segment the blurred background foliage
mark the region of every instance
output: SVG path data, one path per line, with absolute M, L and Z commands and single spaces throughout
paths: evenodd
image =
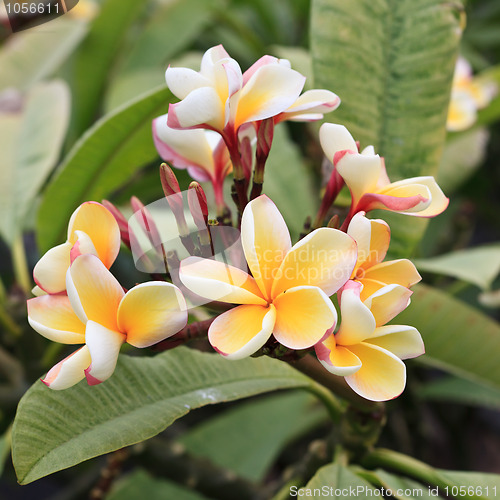
M 106 198 L 124 208 L 133 194 L 147 204 L 162 197 L 158 173 L 159 159 L 151 138 L 151 119 L 166 112 L 172 97 L 164 85 L 164 73 L 168 64 L 198 69 L 201 56 L 208 47 L 221 43 L 244 70 L 264 53 L 290 59 L 292 66 L 308 77 L 308 88 L 324 85 L 325 77 L 311 59 L 310 46 L 320 43 L 311 31 L 310 0 L 100 0 L 80 0 L 79 5 L 64 17 L 12 35 L 4 19 L 0 29 L 0 467 L 0 498 L 54 500 L 86 498 L 96 485 L 102 485 L 101 470 L 120 473 L 107 498 L 125 500 L 147 495 L 152 499 L 244 498 L 270 494 L 286 473 L 305 466 L 301 476 L 309 480 L 318 466 L 326 462 L 323 445 L 331 429 L 324 410 L 312 397 L 300 392 L 288 392 L 197 410 L 172 425 L 158 437 L 118 454 L 91 460 L 23 487 L 17 485 L 10 458 L 10 430 L 20 396 L 65 352 L 64 347 L 45 340 L 27 326 L 25 300 L 30 296 L 32 267 L 44 251 L 62 241 L 69 216 L 81 201 Z M 408 386 L 403 396 L 387 405 L 388 422 L 378 443 L 441 468 L 500 473 L 500 278 L 500 98 L 499 93 L 468 131 L 448 133 L 437 177 L 450 200 L 448 211 L 431 221 L 412 255 L 427 284 L 416 288 L 413 304 L 397 321 L 417 326 L 426 340 L 428 355 L 408 365 Z M 313 215 L 319 201 L 322 154 L 316 137 L 317 125 L 287 124 L 277 135 L 266 173 L 265 190 L 283 212 L 296 238 L 307 214 Z M 497 0 L 469 0 L 464 11 L 457 2 L 457 15 L 466 25 L 460 50 L 477 73 L 500 84 L 500 5 Z M 135 271 L 128 255 L 121 255 L 113 270 L 124 284 L 146 279 Z M 327 121 L 347 120 L 340 110 L 326 117 Z M 184 189 L 190 181 L 184 172 L 176 172 Z M 373 484 L 390 484 L 391 477 L 379 476 Z M 388 165 L 389 176 L 396 178 L 399 174 Z M 345 96 L 334 85 L 329 89 Z

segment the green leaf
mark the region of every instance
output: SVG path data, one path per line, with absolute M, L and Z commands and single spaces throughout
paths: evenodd
M 303 393 L 288 393 L 269 396 L 261 400 L 244 403 L 195 427 L 181 438 L 181 442 L 191 454 L 208 458 L 221 467 L 232 470 L 239 476 L 255 482 L 260 482 L 284 446 L 293 439 L 306 432 L 327 418 L 324 407 L 320 405 L 314 406 L 315 398 Z
M 302 495 L 298 493 L 299 497 L 307 498 L 313 496 L 311 493 L 307 494 L 307 490 L 312 491 L 316 489 L 322 490 L 324 487 L 328 492 L 330 497 L 335 498 L 349 498 L 347 497 L 367 498 L 380 496 L 380 493 L 368 482 L 357 475 L 348 468 L 338 463 L 334 463 L 320 468 L 317 472 L 304 488 Z M 341 494 L 335 494 L 335 490 L 340 490 Z M 333 490 L 334 494 L 329 493 Z
M 414 326 L 420 331 L 425 344 L 426 354 L 418 359 L 423 362 L 436 366 L 451 373 L 495 387 L 500 387 L 500 365 L 498 361 L 500 354 L 500 327 L 498 323 L 476 309 L 459 300 L 451 297 L 445 293 L 431 287 L 423 285 L 414 286 L 414 292 L 411 305 L 394 320 L 399 324 L 405 324 Z
M 229 401 L 284 388 L 310 388 L 313 382 L 284 363 L 270 358 L 260 358 L 229 362 L 216 354 L 207 354 L 185 348 L 176 349 L 150 358 L 135 358 L 121 355 L 115 374 L 103 384 L 92 387 L 82 383 L 64 391 L 51 391 L 40 382 L 35 383 L 21 399 L 13 428 L 12 438 L 14 467 L 19 481 L 25 484 L 88 459 L 149 439 L 192 410 L 206 405 Z
M 296 239 L 302 230 L 306 217 L 315 215 L 317 204 L 317 200 L 314 194 L 312 178 L 311 174 L 304 165 L 304 161 L 297 146 L 289 138 L 286 130 L 282 125 L 275 128 L 272 148 L 266 165 L 263 190 L 276 204 L 286 221 L 292 235 L 292 239 Z
M 106 109 L 111 109 L 163 83 L 166 68 L 171 63 L 173 58 L 195 41 L 203 30 L 213 19 L 215 10 L 224 3 L 220 0 L 213 0 L 209 3 L 205 0 L 174 0 L 158 6 L 134 42 L 112 82 L 106 98 Z M 197 71 L 199 68 L 200 58 L 197 64 Z
M 450 90 L 460 33 L 459 14 L 460 2 L 443 2 L 439 0 L 355 0 L 348 2 L 340 0 L 313 0 L 310 32 L 315 86 L 335 91 L 343 101 L 330 120 L 344 124 L 363 147 L 372 143 L 378 153 L 385 157 L 388 174 L 392 181 L 421 175 L 431 175 L 437 171 L 445 138 L 445 126 Z M 407 256 L 425 230 L 424 219 L 402 217 L 396 218 L 390 214 L 394 253 Z
M 171 93 L 164 87 L 148 94 L 104 117 L 93 126 L 72 149 L 63 162 L 55 177 L 46 190 L 38 213 L 38 241 L 42 250 L 46 250 L 63 240 L 70 215 L 77 206 L 87 200 L 99 201 L 126 182 L 138 169 L 158 158 L 152 139 L 151 128 L 152 119 L 165 112 L 172 97 Z
M 450 276 L 475 284 L 483 290 L 490 290 L 493 282 L 500 272 L 500 244 L 496 244 L 460 250 L 436 257 L 424 259 L 413 260 L 418 270 L 444 275 Z
M 455 498 L 464 496 L 461 492 L 460 487 L 464 487 L 468 494 L 473 494 L 480 497 L 492 500 L 497 500 L 500 490 L 500 474 L 459 471 L 439 470 L 440 474 L 447 480 L 458 487 L 458 495 L 454 494 L 451 488 L 450 492 Z
M 443 190 L 449 194 L 461 186 L 481 165 L 485 157 L 487 144 L 489 137 L 488 131 L 484 128 L 475 128 L 456 135 L 450 135 L 445 145 L 437 177 L 438 183 Z
M 430 490 L 437 492 L 436 488 L 431 488 L 427 485 L 423 485 L 411 479 L 391 474 L 381 469 L 377 469 L 374 471 L 356 470 L 357 474 L 374 484 L 383 489 L 386 497 L 393 497 L 402 500 L 427 499 L 434 498 L 442 498 L 435 495 L 431 495 Z
M 57 162 L 66 132 L 70 109 L 70 94 L 64 81 L 55 81 L 48 83 L 38 84 L 29 91 L 19 113 L 0 113 L 0 147 L 2 154 L 0 161 L 0 232 L 11 245 L 22 228 L 22 224 L 40 189 Z
M 447 376 L 447 377 L 431 382 L 425 384 L 418 389 L 418 396 L 426 400 L 455 403 L 472 406 L 483 407 L 500 410 L 500 388 L 496 388 L 480 384 L 466 379 L 453 376 Z
M 87 30 L 87 21 L 80 19 L 72 19 L 64 16 L 38 26 L 13 34 L 0 49 L 0 91 L 10 87 L 21 89 L 27 89 L 36 82 L 52 75 L 73 51 L 83 38 Z
M 146 498 L 149 500 L 164 500 L 168 499 L 183 500 L 204 500 L 206 497 L 170 481 L 153 478 L 145 470 L 136 470 L 114 484 L 112 490 L 106 495 L 106 500 L 136 500 L 140 498 Z
M 73 61 L 72 86 L 75 97 L 74 102 L 72 122 L 72 131 L 77 137 L 90 126 L 94 119 L 108 79 L 109 74 L 121 45 L 130 27 L 136 18 L 138 13 L 144 8 L 144 3 L 133 0 L 105 0 L 101 5 L 99 14 L 93 21 L 88 34 L 75 56 Z

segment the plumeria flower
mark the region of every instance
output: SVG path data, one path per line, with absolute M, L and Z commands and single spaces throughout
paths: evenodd
M 472 69 L 470 65 L 463 57 L 459 57 L 456 64 L 446 126 L 449 131 L 459 131 L 468 129 L 477 121 L 477 111 L 487 106 L 491 101 L 497 92 L 497 87 L 494 82 L 479 78 L 473 76 Z
M 395 398 L 403 392 L 406 382 L 406 369 L 402 359 L 414 358 L 424 353 L 424 346 L 419 332 L 411 326 L 397 325 L 385 325 L 409 304 L 411 291 L 399 285 L 389 285 L 382 288 L 363 301 L 360 296 L 363 285 L 355 281 L 349 281 L 339 294 L 340 307 L 342 320 L 338 332 L 330 335 L 316 346 L 316 353 L 319 360 L 328 371 L 337 375 L 344 376 L 347 383 L 356 393 L 367 399 L 375 401 L 383 401 Z
M 232 170 L 232 166 L 227 148 L 219 133 L 209 130 L 179 130 L 171 128 L 167 125 L 168 115 L 163 115 L 153 120 L 153 137 L 156 148 L 161 157 L 175 167 L 182 169 L 186 168 L 191 177 L 200 182 L 211 182 L 214 190 L 215 200 L 218 207 L 224 207 L 223 192 L 223 183 L 225 178 Z
M 374 152 L 373 146 L 369 146 L 360 153 L 354 139 L 344 126 L 336 124 L 326 123 L 320 127 L 320 142 L 326 157 L 331 161 L 349 189 L 352 197 L 351 208 L 347 221 L 357 212 L 378 209 L 384 209 L 404 214 L 425 217 L 432 217 L 438 215 L 446 209 L 449 200 L 445 196 L 432 176 L 424 176 L 411 178 L 391 183 L 387 175 L 383 158 Z
M 388 284 L 397 284 L 408 288 L 420 281 L 421 277 L 412 262 L 406 258 L 383 262 L 388 250 L 390 242 L 390 228 L 384 220 L 366 218 L 364 212 L 359 212 L 352 219 L 346 232 L 357 242 L 358 256 L 351 278 L 363 284 L 361 295 L 363 300 Z
M 348 279 L 356 261 L 356 245 L 353 239 L 341 231 L 325 227 L 315 230 L 292 247 L 289 233 L 283 218 L 274 204 L 267 196 L 261 195 L 249 203 L 243 212 L 241 226 L 241 238 L 244 254 L 252 276 L 242 270 L 214 260 L 190 257 L 181 262 L 179 278 L 189 290 L 207 299 L 240 304 L 219 316 L 211 325 L 208 334 L 209 340 L 214 348 L 229 359 L 238 359 L 251 355 L 264 345 L 272 335 L 281 344 L 291 349 L 303 349 L 315 345 L 336 322 L 337 314 L 329 296 L 336 292 Z
M 210 49 L 203 55 L 200 72 L 184 68 L 168 68 L 166 72 L 166 82 L 173 94 L 182 101 L 169 105 L 168 126 L 172 128 L 207 128 L 218 131 L 234 142 L 240 125 L 281 115 L 279 121 L 286 119 L 318 119 L 311 116 L 322 118 L 322 113 L 335 109 L 341 100 L 330 91 L 310 91 L 300 96 L 306 77 L 291 69 L 289 61 L 268 56 L 264 56 L 255 63 L 243 74 L 237 62 L 229 56 L 221 44 Z
M 67 272 L 67 295 L 47 295 L 30 299 L 28 303 L 28 321 L 37 332 L 50 340 L 66 344 L 86 344 L 53 367 L 42 381 L 52 389 L 64 389 L 74 385 L 85 377 L 89 385 L 96 385 L 108 379 L 114 371 L 121 345 L 126 342 L 138 348 L 147 347 L 173 335 L 187 324 L 186 304 L 182 294 L 176 286 L 166 282 L 150 282 L 137 285 L 125 293 L 119 283 L 96 256 L 87 253 L 76 258 Z
M 88 253 L 98 256 L 106 268 L 110 268 L 119 253 L 121 240 L 119 227 L 113 215 L 102 205 L 96 202 L 86 202 L 79 206 L 72 215 L 68 227 L 68 234 L 66 242 L 51 249 L 45 253 L 35 266 L 33 273 L 35 284 L 35 296 L 45 293 L 52 294 L 63 293 L 66 289 L 66 274 L 71 262 L 79 255 Z

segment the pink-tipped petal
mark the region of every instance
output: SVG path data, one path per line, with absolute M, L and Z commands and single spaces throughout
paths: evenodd
M 343 289 L 340 298 L 341 324 L 335 338 L 337 344 L 347 346 L 361 342 L 372 335 L 376 326 L 375 319 L 369 308 L 360 300 L 361 284 L 357 282 L 349 281 Z
M 78 256 L 86 254 L 91 254 L 97 256 L 97 252 L 93 243 L 91 239 L 85 232 L 76 230 L 75 233 L 77 240 L 71 249 L 70 254 L 70 259 L 72 263 Z
M 382 262 L 371 267 L 366 270 L 363 277 L 369 279 L 374 280 L 388 284 L 398 284 L 408 288 L 419 282 L 421 277 L 413 263 L 407 259 L 399 259 L 397 260 Z
M 321 363 L 329 372 L 339 376 L 345 376 L 353 374 L 361 368 L 361 362 L 357 356 L 352 353 L 349 349 L 335 344 L 335 340 L 333 334 L 324 342 L 317 344 L 315 348 L 318 359 Z
M 299 73 L 280 64 L 262 65 L 250 78 L 240 91 L 234 97 L 238 98 L 236 114 L 234 121 L 236 130 L 241 125 L 247 122 L 251 122 L 275 116 L 284 111 L 294 103 L 300 94 L 306 78 Z
M 225 312 L 216 318 L 209 328 L 208 337 L 210 342 L 214 348 L 228 359 L 241 359 L 249 356 L 254 353 L 264 345 L 271 335 L 275 323 L 276 315 L 276 311 L 273 305 L 267 307 L 255 305 L 242 305 Z
M 179 277 L 182 283 L 191 291 L 207 299 L 239 304 L 251 304 L 266 305 L 267 303 L 263 297 L 254 279 L 245 272 L 235 267 L 210 259 L 204 259 L 197 257 L 189 257 L 181 262 L 179 273 Z
M 329 228 L 321 228 L 314 231 L 295 244 L 287 254 L 280 267 L 272 288 L 272 296 L 275 297 L 287 289 L 305 285 L 319 287 L 329 296 L 336 292 L 350 277 L 357 258 L 357 250 L 355 241 L 344 232 Z
M 175 104 L 170 104 L 169 108 L 167 125 L 171 128 L 192 128 L 206 125 L 218 130 L 223 130 L 225 123 L 225 103 L 221 101 L 218 94 L 214 88 L 210 87 L 201 87 L 193 91 L 181 101 Z
M 51 389 L 56 390 L 64 390 L 76 384 L 85 377 L 85 370 L 91 362 L 90 353 L 87 346 L 83 346 L 83 347 L 74 352 L 51 368 L 45 377 L 45 378 L 41 381 Z
M 73 310 L 67 296 L 61 295 L 45 295 L 27 300 L 28 317 L 28 321 L 32 328 L 42 335 L 50 340 L 66 344 L 81 344 L 85 342 L 85 325 L 80 320 Z
M 90 353 L 91 359 L 91 363 L 85 371 L 85 375 L 89 385 L 95 385 L 108 379 L 114 371 L 117 361 L 120 349 L 125 340 L 125 336 L 121 333 L 107 328 L 93 321 L 89 320 L 86 326 L 86 343 Z
M 328 330 L 336 324 L 337 314 L 331 301 L 322 290 L 316 287 L 301 286 L 287 290 L 274 299 L 273 304 L 276 309 L 276 321 L 273 332 L 274 337 L 283 345 L 289 348 L 298 350 L 311 347 L 320 341 Z
M 77 243 L 78 237 L 76 231 L 82 231 L 90 238 L 99 258 L 105 266 L 109 269 L 115 260 L 119 252 L 121 242 L 120 231 L 119 227 L 114 217 L 109 210 L 99 203 L 95 202 L 85 202 L 73 213 L 68 226 L 68 241 L 73 244 Z
M 346 376 L 345 379 L 349 386 L 358 394 L 366 399 L 373 401 L 384 401 L 393 399 L 401 394 L 404 389 L 406 382 L 406 369 L 404 363 L 395 355 L 377 346 L 365 343 L 361 343 L 350 347 L 351 352 L 359 358 L 362 364 L 361 368 L 351 375 Z
M 72 243 L 66 242 L 51 249 L 46 252 L 34 267 L 33 274 L 35 283 L 43 290 L 50 294 L 56 294 L 66 290 L 66 286 L 65 282 L 66 272 L 70 265 L 70 252 L 72 247 Z
M 124 292 L 120 284 L 97 257 L 86 254 L 78 257 L 71 266 L 67 274 L 67 287 L 68 295 L 74 311 L 82 321 L 89 320 L 95 321 L 112 330 L 117 330 L 117 311 Z
M 377 327 L 384 325 L 402 311 L 409 305 L 412 292 L 404 286 L 393 284 L 383 287 L 365 300 L 364 303 L 369 308 L 375 319 Z
M 371 338 L 366 340 L 366 342 L 380 347 L 392 353 L 401 359 L 408 359 L 417 357 L 425 353 L 425 347 L 420 334 L 414 327 L 403 325 L 386 325 L 376 329 Z
M 173 335 L 183 328 L 187 322 L 187 309 L 185 300 L 179 289 L 171 283 L 163 282 L 149 282 L 137 285 L 127 292 L 121 301 L 118 311 L 118 325 L 121 332 L 125 333 L 127 343 L 140 348 L 147 347 Z

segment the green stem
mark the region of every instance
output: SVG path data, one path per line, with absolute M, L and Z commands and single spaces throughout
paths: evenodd
M 316 396 L 325 406 L 328 411 L 333 422 L 339 423 L 341 417 L 345 411 L 345 406 L 334 396 L 332 392 L 322 385 L 318 383 L 313 381 L 308 388 L 309 392 Z
M 332 374 L 325 369 L 312 355 L 307 355 L 300 359 L 288 361 L 291 366 L 305 374 L 335 394 L 346 400 L 354 407 L 362 411 L 371 412 L 380 408 L 384 404 L 367 400 L 357 395 L 347 384 L 343 378 Z
M 28 267 L 22 234 L 21 234 L 15 238 L 12 247 L 12 257 L 15 277 L 17 282 L 27 296 L 29 296 L 31 291 L 32 285 L 31 278 L 28 271 Z
M 437 487 L 440 489 L 450 488 L 456 485 L 447 480 L 434 468 L 420 461 L 406 455 L 388 449 L 378 448 L 366 454 L 362 461 L 361 465 L 370 469 L 380 467 L 387 468 L 410 477 L 418 480 L 426 484 Z M 463 497 L 472 498 L 479 498 L 475 496 L 465 495 Z

